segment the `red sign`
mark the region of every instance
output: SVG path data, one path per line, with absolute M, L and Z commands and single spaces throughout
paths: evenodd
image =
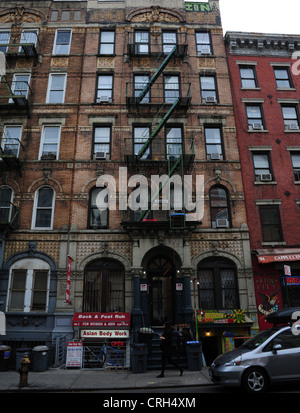
M 265 264 L 273 262 L 281 262 L 292 261 L 296 261 L 300 260 L 300 254 L 283 254 L 281 255 L 263 255 L 256 257 L 258 258 L 258 262 L 262 264 Z
M 75 313 L 72 322 L 72 326 L 87 327 L 130 327 L 130 313 Z
M 68 261 L 67 276 L 67 283 L 65 297 L 65 301 L 66 303 L 70 303 L 70 290 L 71 272 L 71 267 L 72 259 L 69 255 L 68 257 Z

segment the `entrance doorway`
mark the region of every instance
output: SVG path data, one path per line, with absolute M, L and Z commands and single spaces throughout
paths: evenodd
M 174 282 L 176 271 L 174 264 L 167 257 L 161 256 L 157 256 L 149 262 L 147 269 L 147 277 L 149 286 L 150 300 L 150 319 L 152 325 L 162 325 L 164 321 L 169 320 L 169 321 L 173 320 L 174 312 L 174 304 L 173 300 Z

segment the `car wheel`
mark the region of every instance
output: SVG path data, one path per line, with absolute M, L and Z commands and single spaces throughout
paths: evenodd
M 252 393 L 260 393 L 264 392 L 267 388 L 268 384 L 268 379 L 266 374 L 262 369 L 258 368 L 251 368 L 244 373 L 242 385 L 245 390 Z

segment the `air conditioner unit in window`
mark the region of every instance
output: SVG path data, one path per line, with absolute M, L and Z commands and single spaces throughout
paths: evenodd
M 216 222 L 216 227 L 219 228 L 227 228 L 229 225 L 229 221 L 226 219 L 217 219 Z
M 262 124 L 257 122 L 258 123 L 254 123 L 250 125 L 250 129 L 255 130 L 261 130 L 263 129 L 263 125 Z
M 110 103 L 112 102 L 112 98 L 108 96 L 101 96 L 97 98 L 97 103 Z
M 205 102 L 208 103 L 215 103 L 217 102 L 216 97 L 212 96 L 208 96 L 205 98 Z
M 221 160 L 222 155 L 219 153 L 211 153 L 210 155 L 210 159 L 213 160 Z
M 95 155 L 95 159 L 98 160 L 102 159 L 102 160 L 107 158 L 107 156 L 108 154 L 104 152 L 96 152 Z
M 299 127 L 297 123 L 292 123 L 294 124 L 290 124 L 286 126 L 286 129 L 291 130 L 299 130 Z
M 260 176 L 260 180 L 263 181 L 271 181 L 272 179 L 272 175 L 269 173 L 265 174 L 261 174 Z

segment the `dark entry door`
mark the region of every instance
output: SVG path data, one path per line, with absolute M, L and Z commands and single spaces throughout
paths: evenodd
M 173 319 L 174 311 L 174 287 L 175 271 L 174 266 L 167 258 L 159 256 L 155 258 L 148 264 L 147 275 L 150 288 L 150 317 L 152 325 L 162 325 L 165 320 L 171 321 Z

